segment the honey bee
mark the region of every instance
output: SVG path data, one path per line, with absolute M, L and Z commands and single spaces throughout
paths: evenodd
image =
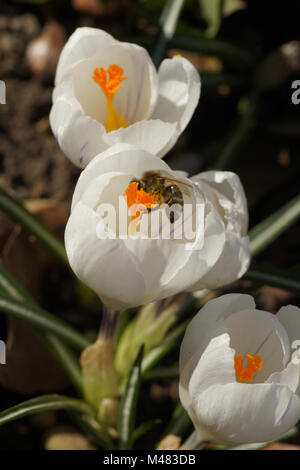
M 187 195 L 191 195 L 186 187 L 189 186 L 187 183 L 178 182 L 177 180 L 163 176 L 160 171 L 147 171 L 142 174 L 141 179 L 133 179 L 132 182 L 138 182 L 138 189 L 143 189 L 147 193 L 153 194 L 157 194 L 158 198 L 158 205 L 165 204 L 170 207 L 176 204 L 183 208 L 184 202 L 183 194 Z M 174 211 L 170 211 L 169 214 L 170 222 L 174 224 L 175 218 Z M 148 209 L 149 213 L 152 209 Z

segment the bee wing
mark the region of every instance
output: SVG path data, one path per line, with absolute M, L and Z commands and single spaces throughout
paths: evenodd
M 175 184 L 180 187 L 180 188 L 185 195 L 190 196 L 190 193 L 188 189 L 186 188 L 188 187 L 192 188 L 192 185 L 190 184 L 179 181 L 178 180 L 166 177 L 165 180 L 167 182 L 169 182 Z

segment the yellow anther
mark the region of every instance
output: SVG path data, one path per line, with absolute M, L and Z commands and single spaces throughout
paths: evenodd
M 263 364 L 261 357 L 257 353 L 254 357 L 250 354 L 246 354 L 247 359 L 247 363 L 246 367 L 243 367 L 243 357 L 242 355 L 234 357 L 234 364 L 237 380 L 239 382 L 243 383 L 247 381 L 248 383 L 252 383 L 253 379 L 253 375 L 261 369 Z
M 107 102 L 107 112 L 106 131 L 109 132 L 119 129 L 121 127 L 126 128 L 127 124 L 124 118 L 118 114 L 118 113 L 113 107 L 113 103 L 114 97 L 117 91 L 123 86 L 122 82 L 128 78 L 123 76 L 124 70 L 119 66 L 114 64 L 109 66 L 107 70 L 103 68 L 95 68 L 93 74 L 93 81 L 99 85 L 106 98 Z

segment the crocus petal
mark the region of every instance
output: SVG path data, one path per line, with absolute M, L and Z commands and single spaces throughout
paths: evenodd
M 175 124 L 161 121 L 157 119 L 156 120 L 150 119 L 137 122 L 126 128 L 122 128 L 105 134 L 105 140 L 106 148 L 120 142 L 128 143 L 160 157 L 162 157 L 165 153 L 165 149 L 171 140 L 175 130 Z
M 99 295 L 111 310 L 125 308 L 131 301 L 139 305 L 145 294 L 145 286 L 143 278 L 137 271 L 135 261 L 128 250 L 126 250 L 120 240 L 108 238 L 104 239 L 99 236 L 99 231 L 101 223 L 101 218 L 97 213 L 94 204 L 101 199 L 101 194 L 115 183 L 112 176 L 104 175 L 93 181 L 84 194 L 82 200 L 76 204 L 68 221 L 65 234 L 65 241 L 68 257 L 73 269 L 77 276 Z M 118 299 L 115 301 L 115 278 L 122 279 L 122 282 L 118 283 Z M 79 230 L 81 236 L 76 236 Z M 80 226 L 77 220 L 81 221 Z
M 288 387 L 275 384 L 253 384 L 230 383 L 226 384 L 215 385 L 205 389 L 200 395 L 192 396 L 192 409 L 197 419 L 197 423 L 200 429 L 205 429 L 206 433 L 211 436 L 215 442 L 231 445 L 253 442 L 263 442 L 275 439 L 295 425 L 300 417 L 300 400 Z
M 104 126 L 95 120 L 83 113 L 82 109 L 75 97 L 69 100 L 64 97 L 60 97 L 53 104 L 50 114 L 50 122 L 52 130 L 56 138 L 58 144 L 61 149 L 71 160 L 77 166 L 83 168 L 87 165 L 92 158 L 100 152 L 106 150 L 107 146 L 105 142 L 105 136 L 106 132 Z
M 75 63 L 83 59 L 94 56 L 98 52 L 104 47 L 117 42 L 111 35 L 102 30 L 88 27 L 82 27 L 75 30 L 73 34 L 71 35 L 61 53 L 56 72 L 55 84 L 58 85 L 66 76 L 69 72 L 70 66 Z
M 190 289 L 192 290 L 199 290 L 205 288 L 219 287 L 230 283 L 241 277 L 245 273 L 249 266 L 250 262 L 249 240 L 246 236 L 248 223 L 248 213 L 246 200 L 244 192 L 238 176 L 231 172 L 210 171 L 193 176 L 191 179 L 205 195 L 206 199 L 212 203 L 219 215 L 225 226 L 226 240 L 223 247 L 223 250 L 215 260 L 215 264 L 207 274 L 200 279 L 202 280 Z
M 206 388 L 217 383 L 228 383 L 235 382 L 234 359 L 235 351 L 230 348 L 230 338 L 224 326 L 224 322 L 221 320 L 219 329 L 215 331 L 216 336 L 209 341 L 207 346 L 200 359 L 198 352 L 194 353 L 184 365 L 180 372 L 179 393 L 181 402 L 190 415 L 190 416 L 197 428 L 197 419 L 192 419 L 195 417 L 193 412 L 192 401 L 194 390 L 194 383 L 197 383 L 197 394 L 199 394 Z M 199 377 L 206 378 L 200 382 Z M 201 437 L 204 438 L 202 429 Z
M 198 290 L 204 287 L 202 281 L 202 280 L 212 268 L 220 257 L 225 245 L 226 237 L 223 221 L 214 207 L 209 201 L 206 201 L 205 206 L 205 237 L 202 249 L 197 249 L 197 246 L 192 248 L 192 254 L 188 268 L 191 272 L 198 273 L 194 278 L 198 280 L 186 289 L 190 291 Z M 182 276 L 186 275 L 183 271 Z
M 289 339 L 290 347 L 294 350 L 300 346 L 300 308 L 295 306 L 289 305 L 287 306 L 281 307 L 276 316 L 277 318 L 285 328 Z M 294 341 L 298 341 L 293 345 Z
M 183 58 L 175 57 L 171 59 L 165 59 L 161 64 L 158 72 L 159 84 L 159 96 L 157 104 L 152 117 L 160 119 L 167 122 L 176 122 L 178 134 L 174 139 L 185 129 L 193 114 L 199 100 L 201 87 L 199 74 L 193 65 L 187 60 Z
M 299 374 L 300 368 L 299 364 L 295 364 L 291 361 L 287 366 L 287 367 L 280 372 L 275 372 L 272 374 L 270 376 L 266 381 L 266 383 L 279 383 L 279 384 L 288 386 L 291 391 L 295 393 L 296 393 L 297 390 L 299 385 Z
M 250 295 L 244 294 L 226 294 L 221 297 L 208 301 L 194 317 L 188 325 L 181 345 L 180 354 L 180 371 L 196 352 L 200 357 L 213 336 L 213 331 L 216 327 L 216 323 L 221 319 L 225 319 L 232 314 L 241 310 L 254 309 L 255 305 L 254 299 Z
M 240 238 L 229 232 L 226 235 L 226 241 L 221 255 L 211 270 L 201 279 L 201 287 L 214 288 L 227 285 L 235 281 L 244 275 L 244 273 L 248 270 L 250 262 L 249 249 L 249 237 L 244 237 Z
M 158 81 L 156 71 L 150 57 L 145 49 L 134 44 L 120 42 L 117 42 L 107 47 L 102 48 L 100 52 L 93 56 L 74 64 L 72 72 L 75 96 L 81 104 L 85 113 L 105 125 L 106 119 L 106 99 L 98 84 L 93 81 L 93 71 L 97 68 L 102 67 L 107 70 L 111 64 L 116 64 L 122 68 L 126 79 L 114 97 L 114 107 L 122 117 L 124 117 L 128 126 L 138 121 L 148 119 L 151 115 L 157 101 L 158 91 Z
M 192 181 L 199 184 L 200 189 L 204 184 L 206 187 L 206 193 L 216 205 L 220 207 L 227 230 L 242 236 L 246 236 L 248 225 L 248 215 L 247 202 L 243 187 L 238 176 L 235 173 L 222 171 L 207 171 L 191 177 Z
M 226 384 L 236 382 L 236 379 L 234 367 L 234 362 L 235 350 L 230 347 L 230 337 L 227 332 L 212 338 L 202 355 L 190 379 L 189 388 L 192 400 L 196 395 L 200 394 L 209 387 L 216 384 Z
M 178 285 L 174 286 L 171 280 L 177 273 L 188 261 L 190 254 L 184 247 L 184 245 L 179 243 L 170 243 L 170 240 L 154 239 L 140 239 L 136 240 L 128 239 L 123 241 L 126 247 L 137 260 L 138 268 L 139 272 L 144 276 L 146 287 L 146 296 L 141 303 L 148 303 L 154 300 L 159 300 L 173 294 L 178 293 Z M 167 262 L 172 258 L 172 263 Z

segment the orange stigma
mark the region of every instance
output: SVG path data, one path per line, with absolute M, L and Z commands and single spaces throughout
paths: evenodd
M 125 119 L 121 116 L 118 113 L 113 107 L 113 103 L 114 97 L 116 93 L 123 85 L 121 83 L 128 78 L 123 76 L 124 72 L 120 66 L 114 64 L 109 66 L 107 70 L 103 68 L 95 68 L 93 72 L 93 79 L 95 83 L 99 85 L 106 98 L 107 102 L 107 112 L 106 131 L 109 132 L 119 129 L 121 127 L 125 128 L 127 125 Z
M 234 364 L 237 380 L 238 382 L 243 383 L 247 381 L 248 383 L 252 383 L 253 379 L 253 375 L 261 369 L 263 364 L 261 357 L 257 353 L 254 357 L 250 354 L 246 354 L 247 360 L 247 364 L 245 368 L 243 366 L 243 357 L 242 355 L 234 357 Z
M 137 218 L 147 209 L 151 209 L 152 206 L 158 204 L 158 194 L 153 193 L 153 194 L 145 192 L 142 188 L 138 190 L 139 183 L 134 181 L 130 183 L 125 192 L 123 196 L 126 200 L 127 205 L 129 208 L 131 215 L 131 221 Z

